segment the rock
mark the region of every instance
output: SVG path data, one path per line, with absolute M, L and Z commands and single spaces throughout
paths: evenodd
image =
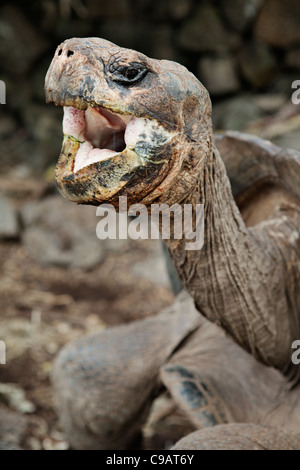
M 300 41 L 300 30 L 299 26 L 300 8 L 300 4 L 299 0 L 290 0 L 287 2 L 280 0 L 266 0 L 258 16 L 255 28 L 255 33 L 257 37 L 268 44 L 282 48 L 287 48 L 295 44 Z
M 178 44 L 181 48 L 195 52 L 223 52 L 237 47 L 240 41 L 238 36 L 234 32 L 230 32 L 225 29 L 220 18 L 217 13 L 216 9 L 208 1 L 198 6 L 194 15 L 186 20 L 181 27 L 178 34 Z
M 7 404 L 15 410 L 22 414 L 28 414 L 32 413 L 37 409 L 33 403 L 26 399 L 25 391 L 21 387 L 16 384 L 4 383 L 0 383 L 0 402 Z
M 269 114 L 273 114 L 277 112 L 286 105 L 286 98 L 284 95 L 277 93 L 271 94 L 273 93 L 263 93 L 265 94 L 256 95 L 253 97 L 253 101 L 256 106 L 264 112 Z
M 193 4 L 193 0 L 161 0 L 158 2 L 153 2 L 153 0 L 133 0 L 135 3 L 134 7 L 135 15 L 141 18 L 154 20 L 154 22 L 163 21 L 170 23 L 170 18 L 176 20 L 181 20 L 185 18 L 191 11 Z
M 53 106 L 46 106 L 27 99 L 23 99 L 22 95 L 19 96 L 16 89 L 14 100 L 17 99 L 23 103 L 21 107 L 19 103 L 18 115 L 22 124 L 17 125 L 7 111 L 7 117 L 0 116 L 0 139 L 1 147 L 0 160 L 2 172 L 10 172 L 15 165 L 24 164 L 29 168 L 31 172 L 39 175 L 50 165 L 56 163 L 62 144 L 62 119 L 63 113 L 62 108 Z M 31 87 L 38 86 L 36 82 Z M 10 101 L 9 105 L 15 106 Z M 40 92 L 39 99 L 42 99 Z M 30 83 L 29 78 L 26 82 Z
M 163 254 L 161 242 L 157 240 L 157 250 L 151 257 L 147 257 L 146 259 L 132 265 L 131 272 L 137 277 L 146 279 L 153 283 L 158 285 L 163 286 L 170 288 L 170 281 L 166 265 L 166 261 Z
M 190 12 L 192 7 L 192 0 L 184 0 L 186 1 L 178 0 L 168 0 L 169 8 L 169 14 L 173 19 L 177 20 L 181 20 L 185 18 Z
M 29 155 L 25 155 L 24 159 L 30 166 L 33 165 L 40 169 L 48 165 L 54 157 L 55 164 L 61 149 L 63 136 L 62 129 L 63 110 L 59 107 L 50 106 L 47 108 L 40 104 L 31 104 L 31 105 L 23 109 L 22 116 L 27 130 L 34 142 L 33 148 L 36 150 L 36 155 L 34 151 Z
M 172 31 L 169 25 L 153 24 L 151 26 L 151 35 L 145 35 L 145 30 L 150 26 L 146 23 L 142 22 L 138 22 L 134 29 L 132 26 L 132 21 L 129 20 L 120 22 L 119 20 L 111 20 L 101 24 L 97 30 L 98 37 L 103 37 L 117 44 L 121 44 L 124 47 L 133 49 L 137 48 L 148 56 L 163 59 L 176 60 L 174 48 L 172 41 Z
M 1 191 L 10 199 L 19 203 L 24 203 L 26 199 L 38 199 L 48 193 L 49 194 L 53 189 L 53 183 L 45 180 L 40 177 L 39 179 L 33 178 L 27 166 L 23 165 L 15 166 L 11 172 L 0 176 L 0 183 Z
M 91 35 L 93 30 L 91 22 L 87 20 L 74 18 L 64 18 L 59 16 L 56 21 L 51 32 L 56 39 L 56 46 L 67 38 L 76 37 L 87 37 Z
M 17 128 L 17 124 L 15 120 L 11 116 L 6 114 L 7 115 L 0 116 L 0 142 L 4 138 L 9 136 L 15 132 Z
M 130 15 L 130 5 L 128 0 L 111 0 L 103 2 L 99 2 L 98 0 L 87 0 L 86 4 L 89 16 L 93 19 L 95 18 L 116 19 L 127 19 Z
M 40 363 L 40 355 L 56 354 L 63 341 L 74 339 L 76 336 L 76 331 L 63 331 L 59 328 L 60 324 L 56 323 L 53 327 L 48 325 L 42 315 L 42 311 L 59 307 L 71 305 L 73 301 L 72 297 L 65 294 L 56 295 L 50 292 L 41 290 L 28 290 L 16 299 L 16 306 L 21 309 L 31 311 L 30 319 L 15 317 L 0 321 L 1 337 L 5 338 L 5 342 L 7 353 L 6 361 L 7 365 L 2 367 L 11 367 L 13 371 L 16 364 L 26 364 L 28 358 L 36 364 Z M 50 371 L 46 369 L 40 368 L 35 373 L 36 380 L 41 380 L 46 377 Z M 24 375 L 25 387 L 27 380 Z
M 0 239 L 8 239 L 17 238 L 19 235 L 19 226 L 16 212 L 9 200 L 4 197 L 5 196 L 0 195 Z
M 292 84 L 295 80 L 299 80 L 299 73 L 295 72 L 290 72 L 292 73 L 282 73 L 278 75 L 274 83 L 268 87 L 268 91 L 271 93 L 279 93 L 286 97 L 291 103 L 291 98 L 292 94 L 295 90 L 291 88 Z
M 47 32 L 51 32 L 54 28 L 57 20 L 58 14 L 58 6 L 55 0 L 48 0 L 44 2 L 39 2 L 34 5 L 35 14 L 38 15 L 42 31 Z
M 42 264 L 69 267 L 75 267 L 88 270 L 93 268 L 103 260 L 105 253 L 103 249 L 104 245 L 96 236 L 96 228 L 98 221 L 96 217 L 96 208 L 89 206 L 78 206 L 66 200 L 59 196 L 50 196 L 41 201 L 24 205 L 21 209 L 21 217 L 25 227 L 23 235 L 23 242 L 28 252 L 34 259 Z
M 231 26 L 233 28 L 239 32 L 243 32 L 254 20 L 257 15 L 259 10 L 263 4 L 263 0 L 247 0 L 245 3 L 245 0 L 221 0 L 221 7 L 225 17 Z
M 288 67 L 291 68 L 298 70 L 300 70 L 300 48 L 299 46 L 287 51 L 287 53 L 285 62 Z
M 256 120 L 262 117 L 263 113 L 253 101 L 251 96 L 247 95 L 242 95 L 213 105 L 213 121 L 214 129 L 219 130 L 234 130 L 243 131 L 248 123 Z
M 154 28 L 152 41 L 151 48 L 151 56 L 158 59 L 177 60 L 175 53 L 172 37 L 172 32 L 171 28 L 167 25 L 155 25 Z
M 48 436 L 43 440 L 42 445 L 43 450 L 55 450 L 57 451 L 68 450 L 70 447 L 69 443 L 65 440 L 61 438 L 60 439 L 58 442 L 55 438 L 52 437 L 52 436 Z
M 24 436 L 28 422 L 28 418 L 19 413 L 12 411 L 5 407 L 1 406 L 0 411 L 0 450 L 12 450 L 19 449 L 18 445 L 20 444 Z
M 140 37 L 140 50 L 147 54 L 150 49 L 151 42 L 149 37 L 142 34 L 142 30 L 145 30 L 145 26 L 141 29 L 139 22 L 134 29 L 132 26 L 132 22 L 126 19 L 121 22 L 115 19 L 111 19 L 102 23 L 97 27 L 96 32 L 96 36 L 104 38 L 116 44 L 120 44 L 124 47 L 132 49 L 136 46 L 137 38 Z
M 25 80 L 19 79 L 13 79 L 13 75 L 10 71 L 8 75 L 2 75 L 1 78 L 5 83 L 6 87 L 6 106 L 1 107 L 6 114 L 11 113 L 15 116 L 19 114 L 21 108 L 25 106 L 29 106 L 32 96 L 32 90 L 30 86 L 30 82 L 27 77 Z M 0 53 L 0 60 L 2 60 L 1 57 L 1 50 Z M 38 86 L 43 87 L 42 83 Z M 24 76 L 20 74 L 20 78 Z M 9 64 L 7 68 L 9 71 Z M 1 48 L 1 42 L 0 44 L 0 50 Z M 4 61 L 7 59 L 3 59 Z
M 230 57 L 204 57 L 199 61 L 198 74 L 200 79 L 212 95 L 219 95 L 234 92 L 239 90 L 240 86 L 234 62 Z
M 245 45 L 239 55 L 239 63 L 241 71 L 245 79 L 255 88 L 260 88 L 264 87 L 273 81 L 278 71 L 276 60 L 268 46 L 260 42 L 253 41 Z
M 8 72 L 15 74 L 23 74 L 27 73 L 34 62 L 41 56 L 48 46 L 48 42 L 27 20 L 18 8 L 12 5 L 7 5 L 0 10 L 0 59 L 2 63 L 5 63 L 5 67 Z
M 1 441 L 0 442 L 0 451 L 2 450 L 6 451 L 11 450 L 23 450 L 20 447 L 16 446 L 13 444 L 8 443 Z
M 299 153 L 300 149 L 300 141 L 299 130 L 295 130 L 297 131 L 292 131 L 280 136 L 272 138 L 272 142 L 276 145 L 277 145 L 284 149 L 288 149 L 291 148 L 297 150 Z

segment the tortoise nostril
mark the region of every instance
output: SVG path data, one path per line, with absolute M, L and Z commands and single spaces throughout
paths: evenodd
M 58 53 L 58 55 L 59 57 L 62 53 L 62 49 L 60 49 Z
M 68 50 L 67 55 L 67 57 L 69 57 L 73 55 L 74 53 L 74 51 L 70 50 Z

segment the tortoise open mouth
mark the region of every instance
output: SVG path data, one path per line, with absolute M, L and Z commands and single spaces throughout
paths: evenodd
M 101 107 L 94 107 L 88 106 L 86 110 L 70 107 L 64 107 L 63 132 L 66 139 L 75 140 L 80 145 L 74 157 L 73 168 L 73 172 L 75 173 L 88 166 L 93 164 L 113 157 L 121 153 L 126 149 L 134 150 L 140 133 L 142 130 L 146 131 L 149 126 L 145 119 L 137 118 L 131 115 L 120 115 Z
M 64 143 L 70 141 L 77 144 L 76 152 L 72 152 L 68 154 L 69 158 L 73 157 L 72 170 L 75 174 L 86 167 L 121 154 L 125 157 L 127 151 L 132 151 L 140 158 L 155 163 L 159 163 L 163 162 L 163 158 L 156 158 L 159 154 L 158 149 L 172 139 L 173 135 L 160 125 L 157 121 L 152 119 L 142 118 L 127 114 L 118 114 L 106 108 L 98 106 L 89 106 L 85 109 L 81 109 L 71 106 L 64 106 L 63 130 L 64 138 Z
M 58 187 L 64 196 L 80 203 L 92 203 L 103 202 L 115 195 L 131 181 L 138 172 L 145 171 L 148 176 L 150 171 L 154 178 L 159 174 L 158 184 L 166 174 L 170 162 L 165 148 L 172 144 L 175 134 L 167 130 L 164 126 L 154 119 L 139 117 L 122 111 L 116 112 L 106 107 L 80 100 L 75 100 L 70 103 L 70 101 L 56 103 L 62 106 L 64 110 L 63 125 L 63 144 L 56 170 L 56 179 Z M 139 190 L 143 186 L 139 184 Z

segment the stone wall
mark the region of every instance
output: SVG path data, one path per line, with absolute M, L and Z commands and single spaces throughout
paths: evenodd
M 300 77 L 300 0 L 103 0 L 36 0 L 28 2 L 2 0 L 0 10 L 0 79 L 6 81 L 6 105 L 0 105 L 0 159 L 2 171 L 7 171 L 16 166 L 19 172 L 43 171 L 55 162 L 61 145 L 61 110 L 44 104 L 43 83 L 45 74 L 58 43 L 72 36 L 96 36 L 103 37 L 125 47 L 137 49 L 152 57 L 171 59 L 182 63 L 198 76 L 211 93 L 214 109 L 214 123 L 216 129 L 247 129 L 248 123 L 277 113 L 290 101 L 292 81 Z

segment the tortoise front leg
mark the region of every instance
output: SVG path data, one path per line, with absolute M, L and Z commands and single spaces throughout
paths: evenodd
M 292 388 L 287 379 L 276 369 L 263 365 L 239 346 L 219 327 L 203 318 L 201 326 L 187 338 L 181 348 L 173 354 L 169 361 L 160 369 L 161 379 L 177 404 L 187 415 L 192 423 L 199 429 L 212 427 L 227 423 L 249 423 L 283 429 L 287 432 L 293 432 L 300 429 L 300 386 Z M 198 435 L 205 440 L 205 435 L 204 431 Z M 234 432 L 230 446 L 234 446 Z M 300 450 L 300 433 L 297 445 Z M 209 436 L 213 436 L 214 431 L 210 431 Z
M 93 335 L 86 336 L 66 346 L 60 353 L 54 366 L 53 379 L 56 405 L 63 429 L 71 446 L 76 449 L 127 449 L 139 432 L 146 417 L 153 398 L 160 388 L 159 369 L 165 363 L 182 340 L 198 327 L 201 317 L 189 307 L 192 301 L 180 295 L 173 305 L 157 316 L 128 324 L 110 328 Z

